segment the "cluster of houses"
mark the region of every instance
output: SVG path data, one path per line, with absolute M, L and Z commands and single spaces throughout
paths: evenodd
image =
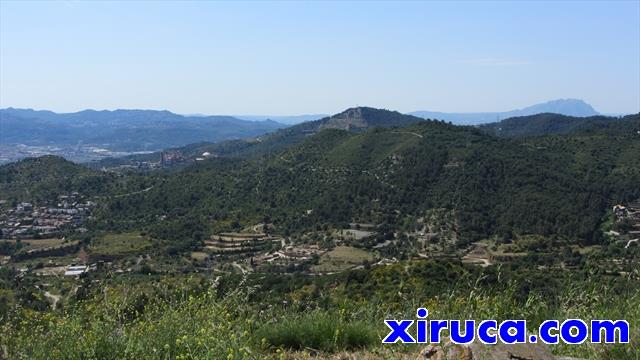
M 92 209 L 97 205 L 91 201 L 83 201 L 79 193 L 75 192 L 69 195 L 63 195 L 59 196 L 58 201 L 52 204 L 41 206 L 37 206 L 28 202 L 23 202 L 18 204 L 14 207 L 0 207 L 0 238 L 9 239 L 48 238 L 59 236 L 64 232 L 70 230 L 85 231 L 82 225 L 87 218 L 90 217 Z
M 162 167 L 167 167 L 185 161 L 185 158 L 182 153 L 178 150 L 166 150 L 161 152 L 161 158 L 160 163 Z
M 286 266 L 291 264 L 298 265 L 311 260 L 315 257 L 319 257 L 328 251 L 326 250 L 320 249 L 318 245 L 312 244 L 314 245 L 287 246 L 282 249 L 265 253 L 255 257 L 251 257 L 249 260 L 250 265 L 254 268 L 261 265 L 269 264 L 271 265 Z
M 284 238 L 270 235 L 263 233 L 220 233 L 205 241 L 205 246 L 203 250 L 208 253 L 213 257 L 240 260 L 255 271 L 265 266 L 287 267 L 288 266 L 300 266 L 311 261 L 314 257 L 318 257 L 325 253 L 326 249 L 320 249 L 318 245 L 309 245 L 305 244 L 297 245 L 286 245 Z
M 199 161 L 203 161 L 210 157 L 217 157 L 217 155 L 211 153 L 206 151 L 199 155 L 194 158 L 187 157 L 178 150 L 166 150 L 161 153 L 160 167 L 167 167 L 181 163 L 188 162 Z

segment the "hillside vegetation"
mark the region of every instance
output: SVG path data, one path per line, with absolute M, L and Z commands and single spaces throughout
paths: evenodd
M 22 201 L 54 198 L 59 194 L 80 191 L 95 194 L 105 193 L 107 186 L 111 179 L 108 175 L 92 171 L 84 167 L 54 156 L 44 156 L 39 158 L 31 158 L 23 160 L 0 167 L 0 199 Z
M 481 273 L 471 269 L 437 263 L 423 262 L 378 268 L 368 273 L 361 271 L 321 280 L 307 280 L 288 277 L 225 278 L 153 276 L 137 276 L 108 281 L 98 286 L 86 278 L 82 283 L 83 291 L 77 292 L 63 308 L 51 313 L 32 311 L 10 312 L 0 325 L 3 336 L 0 341 L 11 358 L 22 359 L 273 359 L 322 358 L 328 354 L 344 351 L 374 359 L 416 359 L 421 347 L 402 345 L 380 345 L 387 332 L 382 320 L 392 318 L 412 318 L 418 305 L 430 309 L 430 319 L 527 319 L 532 332 L 545 319 L 581 318 L 586 319 L 628 319 L 632 325 L 632 334 L 638 331 L 640 291 L 628 283 L 598 284 L 594 281 L 574 279 L 552 289 L 559 291 L 551 295 L 549 283 L 533 289 L 527 282 L 518 283 L 507 274 L 491 272 Z M 635 359 L 638 355 L 637 339 L 632 337 L 632 344 L 584 344 L 577 346 L 560 345 L 555 347 L 555 353 L 590 359 Z M 503 281 L 495 284 L 496 277 Z
M 631 130 L 638 124 L 638 116 L 619 121 L 620 127 L 593 132 L 518 141 L 498 139 L 472 128 L 458 127 L 435 121 L 425 121 L 403 128 L 378 128 L 365 132 L 326 129 L 282 150 L 246 158 L 217 158 L 159 178 L 152 190 L 136 196 L 114 200 L 105 207 L 103 215 L 114 229 L 135 220 L 152 228 L 156 217 L 165 215 L 178 225 L 185 218 L 223 231 L 267 220 L 285 234 L 308 231 L 317 227 L 342 225 L 358 219 L 397 226 L 423 214 L 429 209 L 442 208 L 454 211 L 462 244 L 496 234 L 509 238 L 512 233 L 554 235 L 586 244 L 600 241 L 599 225 L 605 211 L 612 204 L 640 197 L 639 178 L 638 134 Z
M 567 116 L 550 113 L 544 113 L 527 116 L 509 118 L 498 122 L 480 125 L 481 129 L 496 136 L 507 137 L 541 136 L 541 135 L 564 134 L 598 130 L 602 130 L 624 126 L 626 122 L 632 122 L 637 119 L 637 115 L 630 115 L 623 118 L 605 117 L 607 116 L 577 117 Z

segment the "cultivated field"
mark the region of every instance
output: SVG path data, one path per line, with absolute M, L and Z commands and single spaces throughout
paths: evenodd
M 373 259 L 373 255 L 367 251 L 352 247 L 346 246 L 337 246 L 337 247 L 323 255 L 320 259 L 319 264 L 312 267 L 311 270 L 315 272 L 334 272 L 346 270 L 362 264 L 365 260 L 370 261 Z
M 152 243 L 151 239 L 146 236 L 142 236 L 137 233 L 123 233 L 119 234 L 109 234 L 92 240 L 88 248 L 88 252 L 93 255 L 104 256 L 122 256 L 139 253 L 149 249 L 151 247 Z

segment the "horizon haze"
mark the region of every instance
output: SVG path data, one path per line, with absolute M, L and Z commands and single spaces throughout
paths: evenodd
M 640 3 L 632 1 L 528 3 L 482 2 L 438 2 L 393 4 L 353 2 L 337 3 L 99 2 L 1 2 L 0 7 L 0 108 L 35 108 L 70 113 L 85 109 L 164 109 L 183 114 L 328 114 L 359 105 L 393 109 L 406 113 L 425 109 L 456 113 L 505 111 L 559 98 L 580 98 L 607 115 L 640 112 Z

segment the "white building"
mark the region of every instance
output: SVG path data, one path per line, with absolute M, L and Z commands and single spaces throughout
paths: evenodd
M 66 276 L 78 276 L 86 272 L 87 270 L 87 266 L 81 265 L 79 266 L 68 266 L 64 274 Z

